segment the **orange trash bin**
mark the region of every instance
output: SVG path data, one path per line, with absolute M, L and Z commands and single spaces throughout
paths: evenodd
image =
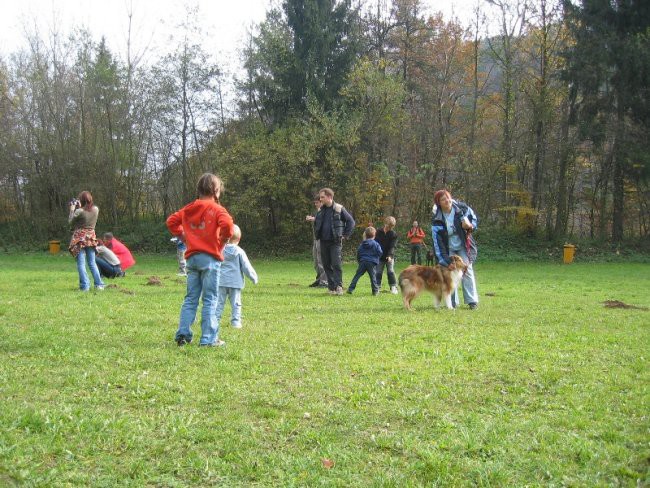
M 563 260 L 564 264 L 570 264 L 573 262 L 575 253 L 575 246 L 570 244 L 565 244 L 563 250 Z
M 49 241 L 49 252 L 52 254 L 58 254 L 60 251 L 60 241 L 56 240 L 53 240 Z

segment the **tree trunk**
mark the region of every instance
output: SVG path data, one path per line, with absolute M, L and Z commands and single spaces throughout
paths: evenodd
M 624 114 L 619 100 L 618 105 L 616 125 L 616 135 L 612 150 L 613 154 L 613 189 L 612 187 L 613 199 L 612 228 L 612 241 L 619 244 L 623 239 L 624 233 L 624 137 Z
M 557 185 L 557 206 L 554 233 L 554 237 L 557 238 L 565 235 L 567 230 L 568 212 L 567 179 L 569 152 L 569 129 L 570 113 L 573 106 L 568 97 L 563 104 L 562 110 L 563 112 L 561 126 L 558 178 Z

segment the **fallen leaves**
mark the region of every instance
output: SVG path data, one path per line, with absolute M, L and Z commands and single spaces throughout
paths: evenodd
M 333 468 L 335 466 L 335 462 L 333 460 L 326 458 L 322 458 L 321 461 L 323 468 L 328 469 L 328 470 Z

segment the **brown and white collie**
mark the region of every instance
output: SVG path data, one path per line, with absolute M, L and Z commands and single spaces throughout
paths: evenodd
M 404 305 L 406 309 L 411 310 L 411 302 L 424 290 L 431 292 L 434 296 L 435 307 L 438 308 L 443 300 L 447 309 L 452 309 L 452 303 L 451 296 L 461 280 L 467 268 L 466 264 L 457 254 L 450 256 L 450 266 L 452 269 L 438 265 L 432 267 L 417 265 L 412 265 L 403 270 L 399 276 L 399 284 L 402 292 Z

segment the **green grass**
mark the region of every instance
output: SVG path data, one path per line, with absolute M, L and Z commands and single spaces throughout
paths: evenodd
M 404 311 L 400 297 L 385 293 L 372 298 L 366 276 L 352 296 L 330 297 L 322 290 L 305 287 L 314 277 L 309 261 L 253 262 L 260 276 L 260 285 L 247 284 L 244 294 L 244 329 L 234 330 L 222 322 L 223 349 L 177 347 L 173 340 L 185 287 L 175 276 L 175 258 L 141 256 L 128 276 L 103 293 L 78 294 L 75 262 L 63 255 L 0 255 L 0 486 L 460 486 L 636 486 L 650 483 L 649 458 L 650 310 L 603 308 L 602 301 L 612 299 L 650 308 L 650 264 L 543 265 L 527 263 L 478 263 L 476 270 L 482 301 L 478 312 L 434 310 L 428 294 L 414 301 L 415 313 Z M 147 286 L 147 277 L 160 276 L 163 286 Z M 344 273 L 349 280 L 354 266 L 348 263 Z M 323 466 L 324 458 L 335 462 L 331 470 Z

